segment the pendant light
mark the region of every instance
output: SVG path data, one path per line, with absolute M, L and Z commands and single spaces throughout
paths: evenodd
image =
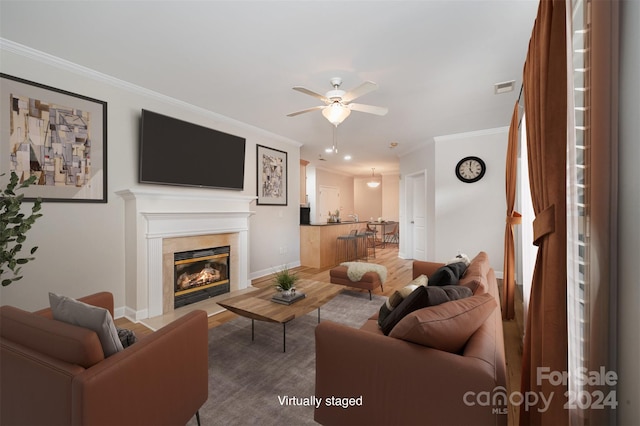
M 372 168 L 372 175 L 371 180 L 366 184 L 371 188 L 375 188 L 379 186 L 380 185 L 380 181 L 376 179 L 374 174 L 375 168 Z

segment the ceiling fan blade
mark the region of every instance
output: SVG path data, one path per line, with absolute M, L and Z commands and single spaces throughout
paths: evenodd
M 300 92 L 314 97 L 319 99 L 328 104 L 332 102 L 324 96 L 311 90 L 304 87 L 298 86 L 296 86 L 292 89 Z
M 352 103 L 347 105 L 351 109 L 355 111 L 363 112 L 377 115 L 382 116 L 386 115 L 389 108 L 362 104 Z
M 286 115 L 289 117 L 291 117 L 299 115 L 305 113 L 309 112 L 314 111 L 325 108 L 325 106 L 317 106 L 315 107 L 310 108 L 303 110 L 299 110 L 301 111 L 293 112 Z
M 342 97 L 342 102 L 346 103 L 350 102 L 361 96 L 377 89 L 379 87 L 376 83 L 369 81 L 365 81 L 364 83 L 352 90 L 348 92 Z

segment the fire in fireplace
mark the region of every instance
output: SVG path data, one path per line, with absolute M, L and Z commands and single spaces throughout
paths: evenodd
M 225 293 L 230 291 L 229 263 L 230 259 L 230 246 L 223 246 L 214 248 L 181 252 L 174 254 L 174 309 L 183 306 Z

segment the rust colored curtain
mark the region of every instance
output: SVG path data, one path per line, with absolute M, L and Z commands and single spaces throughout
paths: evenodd
M 506 204 L 507 202 L 504 253 L 502 304 L 502 311 L 503 319 L 510 320 L 515 318 L 514 302 L 515 282 L 514 276 L 515 268 L 515 254 L 513 225 L 521 224 L 522 220 L 521 214 L 514 210 L 515 197 L 516 193 L 517 173 L 518 131 L 518 112 L 519 106 L 517 101 L 514 108 L 510 126 L 507 151 L 506 164 Z
M 533 226 L 534 244 L 539 247 L 532 280 L 530 299 L 526 324 L 522 365 L 522 392 L 529 395 L 537 395 L 540 399 L 536 405 L 520 408 L 520 425 L 562 425 L 568 423 L 568 412 L 564 408 L 567 386 L 548 378 L 547 374 L 567 372 L 568 355 L 567 331 L 566 196 L 567 102 L 566 20 L 564 0 L 541 0 L 531 37 L 523 74 L 529 167 L 530 187 L 535 218 Z M 542 402 L 543 397 L 551 402 L 547 405 Z

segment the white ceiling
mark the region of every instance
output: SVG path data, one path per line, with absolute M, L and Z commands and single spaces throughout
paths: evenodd
M 373 166 L 377 173 L 398 172 L 398 155 L 403 155 L 438 136 L 508 126 L 513 105 L 519 94 L 524 59 L 539 2 L 531 0 L 313 1 L 14 1 L 0 0 L 0 37 L 10 40 L 248 124 L 301 143 L 301 157 L 317 165 L 355 175 L 370 175 Z M 317 111 L 289 118 L 285 114 L 321 104 L 319 100 L 291 89 L 300 84 L 322 94 L 331 89 L 329 78 L 342 77 L 342 89 L 349 90 L 368 80 L 378 83 L 379 89 L 360 98 L 355 102 L 389 107 L 389 113 L 382 117 L 354 111 L 337 129 L 339 154 L 325 154 L 323 149 L 332 145 L 332 125 Z M 515 91 L 495 96 L 493 84 L 515 79 Z M 343 154 L 352 154 L 352 161 L 342 161 Z M 389 148 L 391 142 L 398 142 L 396 149 Z M 318 162 L 320 153 L 328 161 Z

